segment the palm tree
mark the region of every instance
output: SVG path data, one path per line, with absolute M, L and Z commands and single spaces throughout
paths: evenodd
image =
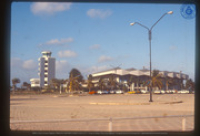
M 193 79 L 188 79 L 186 82 L 186 87 L 190 92 L 191 94 L 191 90 L 194 90 L 195 83 L 191 80 Z
M 58 79 L 54 78 L 53 77 L 50 81 L 50 86 L 51 84 L 54 88 L 58 88 L 59 83 L 58 85 Z
M 76 89 L 80 89 L 80 83 L 83 82 L 83 76 L 82 76 L 80 71 L 74 68 L 70 71 L 69 76 L 69 80 L 68 87 L 70 91 L 70 93 Z
M 138 86 L 137 90 L 139 91 L 139 85 L 142 84 L 141 79 L 140 77 L 134 77 L 133 80 L 134 83 L 137 83 L 137 88 Z
M 44 87 L 44 93 L 47 93 L 52 92 L 52 89 L 50 85 L 48 85 Z
M 173 84 L 173 80 L 170 78 L 166 76 L 165 78 L 164 76 L 164 81 L 166 86 L 166 90 L 167 92 L 169 88 L 170 87 L 168 86 Z
M 134 76 L 133 78 L 132 74 L 127 82 L 128 87 L 129 85 L 129 90 L 130 92 L 130 87 L 133 82 L 134 84 Z
M 14 92 L 16 88 L 16 84 L 19 83 L 20 83 L 20 79 L 18 78 L 13 78 L 12 81 L 13 86 L 13 90 Z
M 138 85 L 142 83 L 140 77 L 132 76 L 131 76 L 128 81 L 127 83 L 129 87 L 129 90 L 132 83 L 135 83 L 137 86 L 137 88 L 140 86 Z
M 82 82 L 83 81 L 83 77 L 81 73 L 78 69 L 74 68 L 70 71 L 69 76 L 70 78 L 72 74 L 73 77 L 79 77 L 77 78 L 78 82 Z
M 111 75 L 110 77 L 109 75 L 109 79 L 108 83 L 111 87 L 111 89 L 112 91 L 114 87 L 115 88 L 117 84 L 117 82 L 114 76 L 115 75 Z
M 68 86 L 70 93 L 74 91 L 75 90 L 80 88 L 80 85 L 78 81 L 78 76 L 74 77 L 72 73 L 70 77 L 69 76 Z
M 160 90 L 162 88 L 163 84 L 161 79 L 161 75 L 159 74 L 157 75 L 152 77 L 152 87 L 158 87 Z
M 60 95 L 61 93 L 61 85 L 64 84 L 65 80 L 61 79 L 53 78 L 52 80 L 51 78 L 51 82 L 50 80 L 52 87 L 53 85 L 55 89 L 56 88 L 58 91 L 60 88 Z
M 91 73 L 88 77 L 87 86 L 89 90 L 90 93 L 91 89 L 94 85 L 92 82 L 92 77 Z
M 100 88 L 102 92 L 102 88 L 106 86 L 105 85 L 106 81 L 102 78 L 100 78 L 98 84 L 98 85 Z
M 163 75 L 159 74 L 159 72 L 155 71 L 153 71 L 152 82 L 152 89 L 154 87 L 158 87 L 160 91 L 161 94 L 161 89 L 163 85 L 161 76 Z
M 173 86 L 173 90 L 174 88 L 175 85 L 179 85 L 179 81 L 178 83 L 177 78 L 173 78 L 172 81 L 171 85 Z
M 31 86 L 32 85 L 26 82 L 23 82 L 22 86 L 26 87 L 29 91 L 31 87 Z
M 152 88 L 155 87 L 159 87 L 157 88 L 161 89 L 163 85 L 162 81 L 161 74 L 158 74 L 160 73 L 156 70 L 153 70 L 151 81 L 152 81 Z M 146 83 L 143 84 L 147 86 L 150 87 L 151 86 L 150 81 L 149 79 Z

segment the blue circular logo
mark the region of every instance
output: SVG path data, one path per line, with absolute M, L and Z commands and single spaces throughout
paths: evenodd
M 196 17 L 196 10 L 195 5 L 191 4 L 183 4 L 181 7 L 180 12 L 183 18 L 188 19 L 192 19 Z

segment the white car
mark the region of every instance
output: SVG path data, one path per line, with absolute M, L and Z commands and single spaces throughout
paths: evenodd
M 153 91 L 154 94 L 160 94 L 160 91 L 158 90 Z
M 171 90 L 172 93 L 176 93 L 176 90 Z
M 180 90 L 182 91 L 178 91 L 178 93 L 185 94 L 189 93 L 189 90 Z
M 122 94 L 125 93 L 121 90 L 116 90 L 115 93 L 118 94 Z
M 146 93 L 149 91 L 145 90 L 141 90 L 141 93 L 145 94 Z
M 102 90 L 98 90 L 97 93 L 98 94 L 108 94 L 108 91 L 104 90 L 100 91 Z
M 170 94 L 175 93 L 177 92 L 174 90 L 166 90 L 166 93 Z
M 154 94 L 162 94 L 166 92 L 163 90 L 156 90 L 155 89 Z
M 103 94 L 107 94 L 110 93 L 106 90 L 103 90 L 102 92 Z
M 115 92 L 115 90 L 110 90 L 110 94 L 114 94 Z
M 170 90 L 166 90 L 166 94 L 167 92 L 168 94 L 173 92 Z
M 166 92 L 163 90 L 161 90 L 161 93 L 164 94 Z
M 97 94 L 102 94 L 103 93 L 100 89 L 99 91 L 98 89 Z

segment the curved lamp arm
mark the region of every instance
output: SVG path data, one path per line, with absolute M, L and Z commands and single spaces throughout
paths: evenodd
M 137 24 L 143 27 L 149 31 L 150 29 L 146 26 L 138 22 L 134 22 L 129 24 L 132 26 L 135 24 Z
M 151 31 L 155 25 L 166 15 L 169 14 L 173 14 L 173 11 L 169 11 L 169 12 L 163 14 L 158 20 L 158 21 L 155 22 L 150 29 Z

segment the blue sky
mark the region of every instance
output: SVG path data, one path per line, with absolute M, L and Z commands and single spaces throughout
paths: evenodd
M 131 68 L 142 69 L 144 67 L 149 69 L 149 50 L 148 31 L 137 24 L 130 26 L 130 22 L 139 22 L 145 26 L 150 27 L 165 13 L 169 11 L 174 11 L 172 15 L 167 15 L 152 29 L 152 68 L 162 70 L 179 72 L 181 71 L 194 80 L 195 58 L 195 19 L 187 19 L 182 16 L 180 12 L 182 4 L 159 4 L 109 3 L 48 3 L 26 2 L 13 2 L 11 10 L 11 80 L 15 77 L 20 78 L 21 82 L 29 82 L 31 78 L 38 78 L 38 58 L 41 57 L 41 52 L 45 50 L 52 51 L 52 57 L 56 57 L 56 77 L 62 79 L 67 79 L 69 71 L 73 68 L 79 69 L 83 76 L 99 71 L 105 70 L 120 65 L 122 69 Z

